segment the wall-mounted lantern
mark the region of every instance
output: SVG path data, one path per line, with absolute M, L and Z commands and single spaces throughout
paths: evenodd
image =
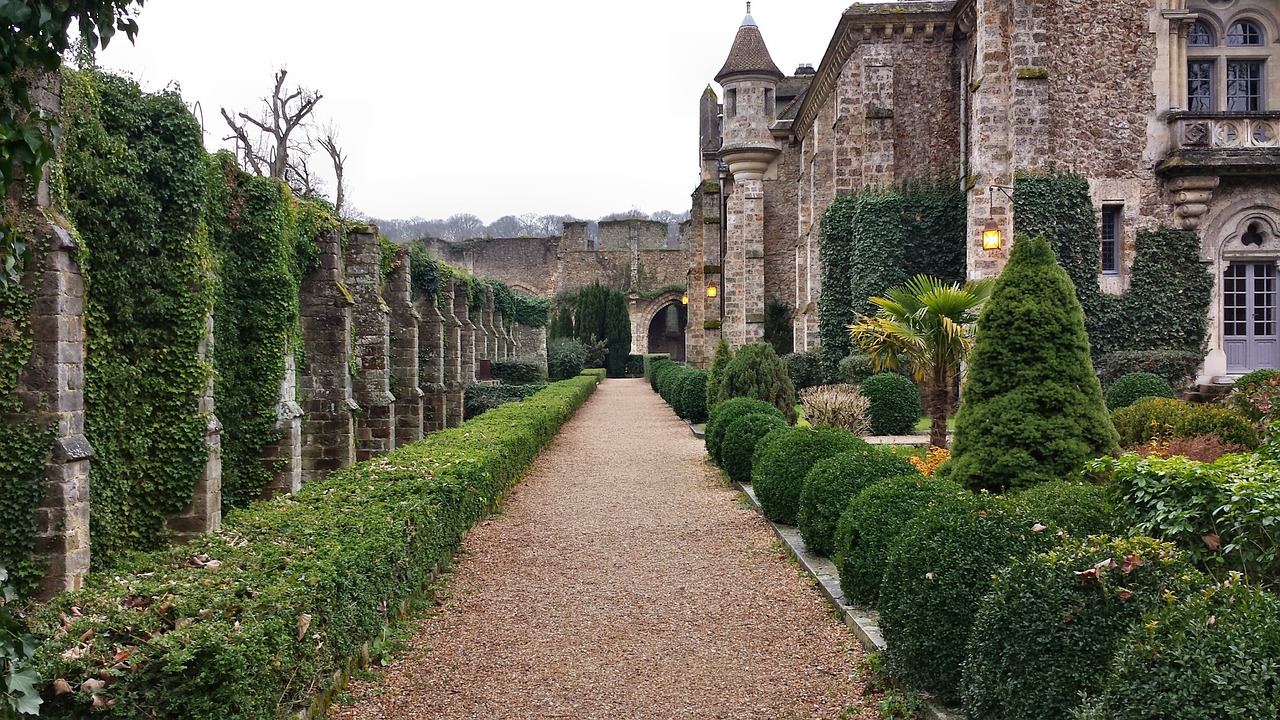
M 706 289 L 706 296 L 709 298 L 714 298 L 718 296 L 718 290 L 717 286 L 713 285 L 708 285 Z
M 993 220 L 989 220 L 983 228 L 982 237 L 983 249 L 989 251 L 999 250 L 1002 246 L 1002 235 L 997 223 Z
M 682 296 L 681 301 L 682 305 L 688 305 L 689 301 L 689 298 L 687 293 L 683 295 Z

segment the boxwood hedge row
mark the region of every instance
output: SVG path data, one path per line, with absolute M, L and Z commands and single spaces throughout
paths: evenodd
M 33 631 L 45 639 L 35 662 L 47 684 L 42 715 L 53 718 L 108 718 L 173 717 L 209 719 L 277 717 L 297 712 L 392 621 L 401 602 L 419 592 L 467 529 L 495 505 L 598 384 L 598 373 L 558 382 L 522 402 L 498 407 L 482 416 L 376 459 L 336 472 L 290 496 L 259 503 L 230 515 L 220 531 L 183 546 L 127 558 L 113 574 L 92 576 L 83 591 L 61 595 L 33 619 Z

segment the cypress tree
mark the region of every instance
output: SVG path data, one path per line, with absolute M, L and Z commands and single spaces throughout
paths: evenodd
M 721 394 L 725 368 L 733 357 L 733 352 L 722 334 L 716 345 L 707 381 L 707 409 L 709 414 L 722 399 Z
M 626 363 L 631 347 L 631 329 L 626 296 L 617 291 L 608 291 L 606 310 L 604 317 L 604 335 L 608 348 L 607 373 L 609 377 L 620 378 L 624 376 Z
M 1099 381 L 1093 369 L 1083 313 L 1073 285 L 1044 237 L 1022 237 L 1015 242 L 1010 258 L 976 324 L 975 345 L 969 359 L 968 375 L 957 417 L 952 459 L 942 472 L 948 479 L 974 489 L 1002 490 L 1065 478 L 1080 470 L 1087 460 L 1118 448 L 1118 438 L 1105 407 Z

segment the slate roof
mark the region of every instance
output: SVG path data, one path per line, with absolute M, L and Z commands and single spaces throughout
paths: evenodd
M 746 74 L 755 75 L 769 75 L 780 81 L 784 76 L 772 59 L 765 44 L 763 37 L 748 9 L 748 13 L 739 29 L 728 57 L 724 65 L 715 77 L 716 82 L 722 83 L 726 79 L 733 76 Z

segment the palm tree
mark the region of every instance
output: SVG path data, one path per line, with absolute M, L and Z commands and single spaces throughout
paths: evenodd
M 860 322 L 848 327 L 852 341 L 871 357 L 872 364 L 877 371 L 898 369 L 906 365 L 912 369 L 915 381 L 921 386 L 925 409 L 931 418 L 930 444 L 946 448 L 947 417 L 952 403 L 955 378 L 973 343 L 970 327 L 975 320 L 982 304 L 990 297 L 994 281 L 988 280 L 965 283 L 947 283 L 937 278 L 920 275 L 886 292 L 885 296 L 870 299 L 879 309 L 874 317 L 863 315 Z

